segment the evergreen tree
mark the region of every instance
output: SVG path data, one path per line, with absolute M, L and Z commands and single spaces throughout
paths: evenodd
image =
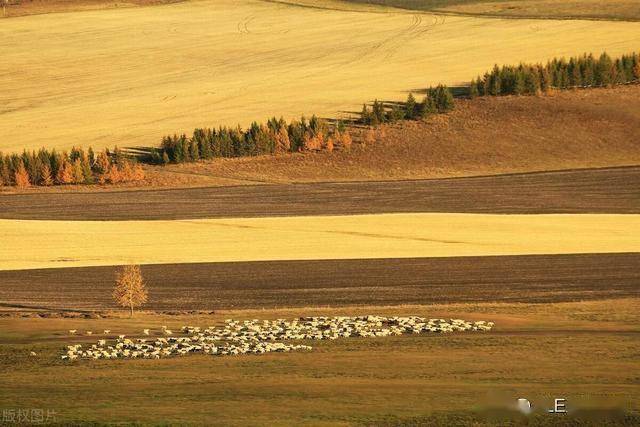
M 409 93 L 405 106 L 405 117 L 410 120 L 411 120 L 415 119 L 417 114 L 416 110 L 417 108 L 416 101 L 412 93 Z
M 537 70 L 532 68 L 528 68 L 524 73 L 524 93 L 532 95 L 535 95 L 539 93 L 541 89 Z
M 86 184 L 94 184 L 94 178 L 90 160 L 89 159 L 89 155 L 83 153 L 81 160 L 80 158 L 82 173 L 82 182 Z
M 41 180 L 40 185 L 46 186 L 50 186 L 54 184 L 54 183 L 50 167 L 48 164 L 44 163 L 42 165 L 42 169 L 40 174 L 41 176 Z
M 371 114 L 368 109 L 366 104 L 363 104 L 363 107 L 360 115 L 361 117 L 361 123 L 365 125 L 370 125 L 372 120 L 371 115 Z
M 374 126 L 385 122 L 386 117 L 384 109 L 384 105 L 376 99 L 372 107 L 372 123 Z
M 420 117 L 425 118 L 432 114 L 437 113 L 437 108 L 434 97 L 431 95 L 433 90 L 430 88 L 427 93 L 424 99 L 420 109 Z
M 478 80 L 473 80 L 470 82 L 469 91 L 469 96 L 472 100 L 473 99 L 477 97 L 480 96 L 480 89 L 481 85 L 480 78 L 476 79 Z
M 569 77 L 570 83 L 568 84 L 572 87 L 582 87 L 582 75 L 581 68 L 578 62 L 575 58 L 571 58 L 569 62 Z
M 81 158 L 76 157 L 72 164 L 72 176 L 73 174 L 72 182 L 75 184 L 80 184 L 84 182 L 84 172 L 83 170 Z
M 19 161 L 16 169 L 14 175 L 14 182 L 18 188 L 28 188 L 31 184 L 30 177 L 28 172 L 22 161 Z
M 501 94 L 501 87 L 500 70 L 496 64 L 493 71 L 490 75 L 489 78 L 488 93 L 493 96 L 497 96 Z
M 611 73 L 613 66 L 612 60 L 607 53 L 603 53 L 598 60 L 595 67 L 595 78 L 594 78 L 596 86 L 607 86 L 611 84 Z

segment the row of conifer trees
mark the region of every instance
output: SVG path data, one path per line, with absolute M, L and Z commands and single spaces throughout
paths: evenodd
M 404 104 L 394 103 L 385 103 L 375 100 L 370 110 L 366 104 L 363 107 L 360 117 L 360 123 L 370 126 L 375 126 L 385 123 L 391 123 L 400 120 L 416 120 L 424 118 L 432 114 L 441 113 L 445 113 L 452 110 L 455 105 L 453 94 L 450 89 L 443 85 L 438 85 L 437 87 L 428 89 L 423 101 L 418 103 L 411 92 Z
M 564 58 L 548 61 L 546 65 L 538 64 L 521 64 L 517 66 L 494 66 L 493 70 L 471 81 L 469 92 L 470 97 L 487 96 L 537 94 L 554 89 L 605 87 L 630 83 L 640 80 L 640 56 L 636 53 L 625 55 L 613 60 L 608 54 L 604 53 L 597 58 L 592 54 L 585 54 L 581 56 L 573 57 L 568 60 Z
M 144 179 L 144 172 L 138 163 L 133 159 L 126 156 L 117 148 L 112 151 L 105 150 L 97 154 L 90 148 L 86 151 L 80 148 L 74 148 L 68 152 L 60 152 L 43 148 L 38 151 L 25 151 L 21 154 L 4 155 L 0 152 L 0 186 L 4 185 L 8 186 L 13 185 L 23 188 L 31 186 L 46 186 L 72 184 L 116 183 L 138 181 Z
M 268 120 L 266 124 L 253 123 L 248 129 L 244 130 L 240 127 L 201 128 L 194 130 L 192 136 L 188 137 L 184 134 L 163 137 L 161 147 L 152 153 L 152 161 L 157 164 L 161 164 L 191 162 L 215 158 L 228 158 L 303 151 L 316 151 L 323 150 L 332 151 L 337 148 L 348 150 L 351 146 L 352 141 L 348 131 L 341 121 L 330 127 L 327 122 L 313 115 L 308 121 L 304 116 L 299 120 L 294 120 L 288 123 L 282 118 L 278 119 L 274 118 Z
M 349 149 L 353 143 L 348 130 L 341 121 L 331 125 L 315 116 L 308 120 L 304 117 L 287 123 L 283 118 L 272 118 L 265 124 L 254 123 L 247 129 L 227 127 L 196 129 L 190 138 L 183 134 L 164 137 L 161 146 L 151 151 L 151 161 L 156 164 L 183 163 L 222 157 L 226 158 L 290 152 Z M 591 54 L 565 59 L 553 59 L 545 64 L 525 64 L 497 67 L 471 82 L 469 91 L 470 97 L 509 95 L 536 94 L 550 90 L 584 87 L 603 87 L 640 81 L 640 56 L 636 53 L 613 59 L 604 52 L 598 59 Z M 0 156 L 0 185 L 16 185 L 22 187 L 73 184 L 114 183 L 143 180 L 145 174 L 139 164 L 116 148 L 112 152 L 105 150 L 95 155 L 91 147 L 86 151 L 76 148 L 67 153 L 44 149 L 24 153 Z M 443 85 L 428 90 L 423 101 L 418 103 L 411 93 L 405 103 L 384 103 L 376 100 L 370 108 L 364 104 L 360 117 L 360 123 L 369 127 L 401 120 L 418 120 L 432 114 L 448 112 L 454 108 L 454 98 L 450 89 Z

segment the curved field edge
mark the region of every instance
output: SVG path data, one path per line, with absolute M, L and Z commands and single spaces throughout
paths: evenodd
M 287 7 L 256 1 L 217 0 L 179 3 L 169 6 L 48 15 L 2 20 L 8 36 L 0 41 L 3 59 L 0 71 L 13 77 L 0 82 L 2 112 L 0 119 L 3 151 L 20 151 L 24 148 L 50 148 L 67 149 L 74 145 L 109 146 L 148 146 L 159 142 L 166 133 L 220 124 L 233 126 L 281 114 L 287 119 L 315 113 L 325 117 L 349 116 L 372 97 L 388 100 L 405 100 L 407 92 L 440 82 L 450 84 L 462 83 L 496 63 L 540 62 L 552 57 L 608 50 L 612 56 L 634 50 L 640 42 L 638 23 L 617 22 L 497 20 L 492 19 L 403 14 L 376 14 Z M 89 50 L 85 47 L 99 39 L 100 49 Z M 24 54 L 39 45 L 38 55 Z M 136 40 L 136 48 L 131 47 L 129 40 Z
M 637 3 L 631 0 L 615 0 L 604 2 L 597 0 L 458 0 L 451 1 L 435 0 L 323 0 L 319 1 L 311 0 L 265 0 L 280 3 L 288 3 L 308 7 L 328 8 L 334 10 L 358 10 L 374 12 L 399 12 L 404 11 L 499 18 L 530 19 L 551 19 L 570 20 L 574 19 L 601 20 L 636 21 L 640 20 L 640 8 Z

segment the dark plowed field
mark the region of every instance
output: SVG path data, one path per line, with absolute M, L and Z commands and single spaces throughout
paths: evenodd
M 63 193 L 40 193 L 0 196 L 0 218 L 11 219 L 109 220 L 179 219 L 332 214 L 350 214 L 412 212 L 529 213 L 640 213 L 640 167 L 624 168 L 598 169 L 431 180 L 268 185 L 115 192 Z
M 143 266 L 143 272 L 150 287 L 150 309 L 169 310 L 187 310 L 233 308 L 406 304 L 507 301 L 512 302 L 545 302 L 640 296 L 640 254 L 592 254 L 584 255 L 436 258 L 331 261 L 302 261 L 153 265 Z M 63 309 L 103 309 L 112 307 L 111 294 L 114 278 L 114 267 L 54 269 L 0 272 L 0 308 L 37 307 Z

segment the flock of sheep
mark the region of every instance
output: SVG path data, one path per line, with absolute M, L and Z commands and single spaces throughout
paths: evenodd
M 159 358 L 196 353 L 216 355 L 262 354 L 270 352 L 286 352 L 298 350 L 311 350 L 312 346 L 288 344 L 282 341 L 303 340 L 331 340 L 350 337 L 381 337 L 406 334 L 435 333 L 445 333 L 457 331 L 490 331 L 494 322 L 470 322 L 459 319 L 427 319 L 415 316 L 407 317 L 387 317 L 370 315 L 353 317 L 304 317 L 290 321 L 279 319 L 273 321 L 256 319 L 241 321 L 230 319 L 221 327 L 210 327 L 203 329 L 193 326 L 184 326 L 179 337 L 163 325 L 160 336 L 130 339 L 120 334 L 114 343 L 109 344 L 105 338 L 87 348 L 83 348 L 81 344 L 67 346 L 66 351 L 62 356 L 62 360 L 132 358 Z M 150 329 L 143 329 L 143 335 L 151 336 Z M 104 334 L 111 333 L 105 329 Z M 76 330 L 68 331 L 75 334 Z

